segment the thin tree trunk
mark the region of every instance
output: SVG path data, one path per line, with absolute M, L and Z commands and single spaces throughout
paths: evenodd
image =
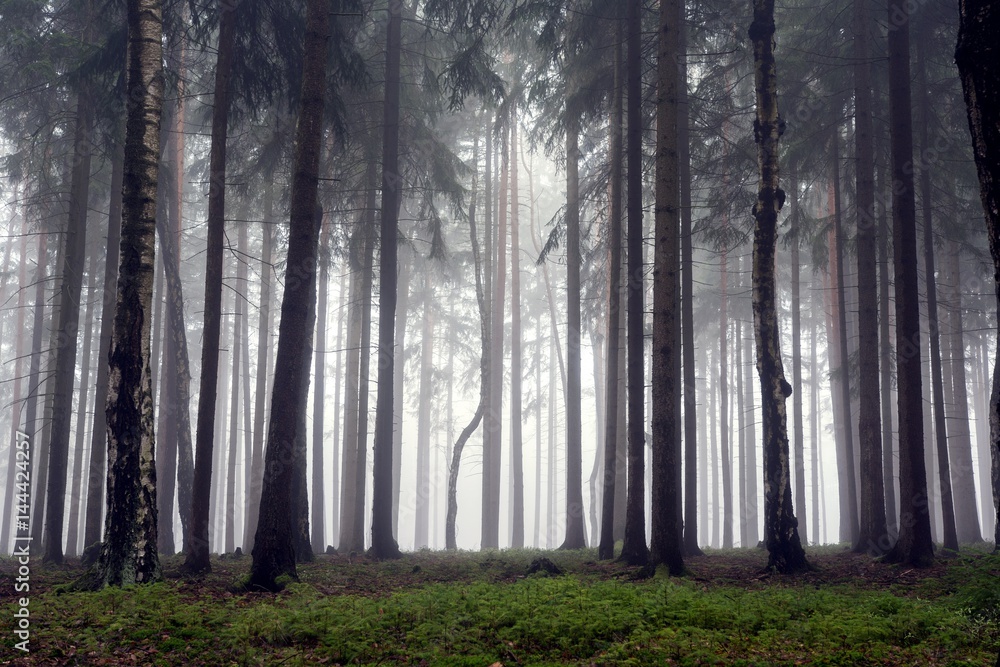
M 800 233 L 797 171 L 790 169 L 789 200 L 790 209 L 788 217 L 790 224 L 788 235 L 791 241 L 790 257 L 791 269 L 792 368 L 793 406 L 793 427 L 792 450 L 794 458 L 794 506 L 798 508 L 799 529 L 801 538 L 808 539 L 808 529 L 806 519 L 806 490 L 804 448 L 802 363 L 801 340 L 801 324 Z
M 80 85 L 77 99 L 69 209 L 61 271 L 60 305 L 56 329 L 58 336 L 52 394 L 53 398 L 52 436 L 48 446 L 49 455 L 46 494 L 44 563 L 62 564 L 69 438 L 75 377 L 81 294 L 86 251 L 86 232 L 89 197 L 92 143 L 89 139 L 93 123 L 93 106 L 89 82 Z M 88 1 L 84 12 L 89 22 L 92 7 Z M 89 28 L 83 39 L 89 39 Z
M 627 130 L 626 143 L 627 177 L 627 259 L 628 281 L 627 304 L 628 463 L 628 482 L 625 529 L 621 559 L 631 565 L 644 565 L 650 556 L 646 544 L 644 497 L 645 446 L 644 391 L 645 384 L 644 361 L 644 301 L 642 203 L 642 119 L 640 106 L 641 94 L 641 1 L 628 0 L 626 16 L 626 62 Z
M 433 352 L 434 320 L 433 307 L 434 287 L 431 277 L 430 267 L 424 267 L 423 302 L 423 325 L 422 329 L 418 405 L 416 484 L 414 533 L 414 549 L 418 550 L 429 546 L 430 492 L 431 417 L 433 388 Z
M 785 403 L 792 390 L 784 377 L 780 348 L 780 331 L 778 326 L 774 268 L 777 218 L 785 197 L 779 186 L 778 145 L 781 132 L 778 110 L 774 50 L 774 0 L 754 0 L 754 17 L 748 32 L 754 52 L 756 103 L 755 139 L 757 143 L 760 174 L 757 202 L 754 208 L 755 223 L 753 273 L 753 304 L 758 372 L 761 380 L 765 495 L 765 544 L 769 553 L 768 568 L 783 573 L 791 573 L 808 567 L 800 541 L 792 505 L 792 494 L 789 476 L 789 458 Z
M 314 359 L 314 373 L 315 377 L 312 434 L 313 457 L 312 462 L 312 511 L 311 520 L 312 536 L 311 543 L 315 553 L 324 553 L 327 542 L 325 531 L 324 454 L 325 441 L 324 434 L 324 409 L 326 398 L 325 378 L 326 372 L 327 320 L 330 253 L 329 242 L 331 222 L 327 219 L 328 214 L 324 213 L 320 238 L 320 248 L 319 277 Z
M 511 417 L 511 475 L 513 490 L 511 501 L 511 510 L 513 517 L 511 548 L 524 548 L 524 486 L 523 463 L 522 410 L 522 353 L 519 226 L 518 164 L 518 122 L 516 105 L 512 105 L 510 125 L 511 142 L 510 149 L 510 230 L 511 314 L 512 318 L 511 335 L 511 395 L 510 399 Z
M 604 441 L 604 464 L 601 527 L 598 557 L 602 559 L 614 558 L 615 534 L 615 505 L 617 498 L 619 411 L 620 353 L 622 278 L 622 213 L 621 209 L 623 177 L 622 162 L 623 139 L 622 130 L 624 118 L 622 97 L 624 76 L 621 21 L 617 21 L 614 55 L 614 78 L 612 90 L 612 107 L 610 123 L 610 188 L 608 240 L 609 244 L 609 275 L 607 322 L 607 349 L 605 379 Z
M 401 199 L 398 158 L 400 88 L 401 16 L 399 3 L 389 3 L 386 51 L 386 78 L 383 120 L 384 124 L 383 145 L 379 291 L 378 387 L 373 455 L 374 465 L 372 529 L 372 553 L 377 559 L 396 558 L 401 555 L 392 531 L 392 413 L 394 350 L 396 323 L 398 213 Z
M 403 440 L 403 426 L 405 417 L 404 394 L 405 369 L 404 356 L 406 340 L 406 327 L 401 323 L 396 338 L 395 353 L 400 362 L 394 366 L 394 388 L 393 409 L 394 419 L 393 442 L 393 534 L 398 535 L 398 519 Z M 399 261 L 396 313 L 397 321 L 404 324 L 408 318 L 410 298 L 411 267 L 412 263 L 411 254 L 405 251 Z
M 815 287 L 815 272 L 811 286 L 810 347 L 810 425 L 812 469 L 812 515 L 813 543 L 818 545 L 822 543 L 820 519 L 821 467 L 819 442 L 820 438 L 819 421 L 820 423 L 819 383 L 818 330 L 817 315 L 822 303 Z M 822 518 L 825 522 L 825 511 Z
M 332 505 L 331 518 L 332 524 L 329 545 L 340 546 L 340 504 L 341 470 L 340 446 L 341 440 L 341 408 L 343 376 L 343 370 L 342 366 L 345 322 L 344 314 L 346 307 L 346 300 L 347 292 L 342 280 L 338 287 L 339 297 L 336 322 L 336 331 L 334 385 L 333 443 L 332 460 L 332 470 L 330 490 Z
M 260 303 L 258 317 L 257 369 L 256 373 L 253 436 L 253 457 L 250 483 L 246 492 L 247 514 L 243 543 L 245 552 L 252 553 L 258 523 L 261 492 L 263 480 L 263 456 L 266 403 L 271 356 L 270 335 L 273 324 L 273 316 L 271 306 L 271 286 L 273 230 L 273 183 L 267 178 L 264 187 L 264 208 L 262 230 L 262 251 L 260 263 Z
M 898 533 L 897 492 L 895 465 L 894 426 L 892 404 L 892 346 L 890 336 L 890 301 L 889 274 L 887 208 L 884 204 L 879 208 L 877 224 L 879 229 L 877 234 L 879 275 L 879 343 L 880 365 L 880 396 L 882 439 L 882 466 L 886 521 L 886 533 L 890 544 L 895 540 Z M 878 190 L 884 196 L 886 192 L 885 183 L 887 179 L 883 164 L 878 171 Z M 882 155 L 881 149 L 877 154 Z
M 241 387 L 239 374 L 243 353 L 241 335 L 241 321 L 244 316 L 244 295 L 239 288 L 240 280 L 237 279 L 237 287 L 234 291 L 235 312 L 232 321 L 232 340 L 229 423 L 226 473 L 224 478 L 225 504 L 224 508 L 225 518 L 225 539 L 223 551 L 230 554 L 235 551 L 236 517 L 236 484 L 239 443 L 239 426 Z M 240 234 L 245 234 L 246 223 L 237 223 L 240 227 Z M 239 267 L 243 265 L 244 255 L 236 259 Z
M 735 356 L 734 365 L 736 384 L 736 407 L 739 463 L 738 476 L 740 486 L 739 503 L 739 515 L 740 547 L 748 548 L 747 506 L 748 508 L 747 483 L 749 473 L 746 464 L 746 434 L 745 405 L 744 394 L 746 387 L 743 380 L 744 376 L 743 339 L 742 321 L 740 317 L 734 317 L 735 326 L 734 345 Z
M 898 408 L 900 455 L 900 510 L 902 519 L 897 541 L 885 560 L 916 566 L 931 565 L 933 557 L 927 499 L 927 480 L 924 462 L 924 447 L 919 308 L 917 265 L 916 220 L 912 166 L 913 155 L 909 52 L 909 25 L 904 21 L 888 34 L 889 81 L 889 113 L 892 177 L 893 255 L 894 253 Z M 905 15 L 901 0 L 888 0 L 888 16 Z
M 291 206 L 286 280 L 281 309 L 274 384 L 282 389 L 273 393 L 264 466 L 268 473 L 263 480 L 258 528 L 254 541 L 253 560 L 247 588 L 279 589 L 281 575 L 296 578 L 294 532 L 289 517 L 295 515 L 294 485 L 297 429 L 304 423 L 310 341 L 315 319 L 316 281 L 315 257 L 319 238 L 319 221 L 316 213 L 328 48 L 330 34 L 328 6 L 320 0 L 309 0 L 307 8 L 302 84 L 290 202 Z
M 860 534 L 857 483 L 855 461 L 853 422 L 850 386 L 851 380 L 847 319 L 846 292 L 843 257 L 846 240 L 842 221 L 840 175 L 840 126 L 835 126 L 832 131 L 832 173 L 834 233 L 835 240 L 834 247 L 836 302 L 836 313 L 837 341 L 839 352 L 839 385 L 841 409 L 840 419 L 843 438 L 843 471 L 840 478 L 846 483 L 842 487 L 842 538 L 858 548 Z
M 219 372 L 224 234 L 225 230 L 226 150 L 230 100 L 230 84 L 235 37 L 235 13 L 219 1 L 219 33 L 215 79 L 209 172 L 211 176 L 209 189 L 203 334 L 195 451 L 195 464 L 191 502 L 191 533 L 188 539 L 184 569 L 192 574 L 210 571 L 209 552 L 210 504 L 214 447 L 214 426 Z
M 746 437 L 747 475 L 746 479 L 747 487 L 746 496 L 747 532 L 748 546 L 755 547 L 760 543 L 760 530 L 758 492 L 758 479 L 759 469 L 757 463 L 756 430 L 757 419 L 756 412 L 756 401 L 753 380 L 753 368 L 752 363 L 754 352 L 754 341 L 752 336 L 745 334 L 743 338 L 744 378 L 744 386 L 746 390 L 745 403 L 748 415 L 746 419 L 748 426 Z
M 477 234 L 475 218 L 476 208 L 479 139 L 477 133 L 473 146 L 473 180 L 469 208 L 469 226 L 475 273 L 477 302 L 480 318 L 481 352 L 480 359 L 480 396 L 477 408 L 472 418 L 460 434 L 452 450 L 452 457 L 449 463 L 448 489 L 445 534 L 446 550 L 457 550 L 456 532 L 457 504 L 457 485 L 462 453 L 466 444 L 481 422 L 487 407 L 490 365 L 489 364 L 489 326 L 486 294 L 484 289 L 483 266 Z M 489 181 L 488 171 L 485 181 Z
M 964 328 L 962 320 L 962 282 L 959 244 L 952 239 L 946 250 L 944 263 L 945 282 L 948 294 L 946 313 L 949 323 L 950 335 L 947 336 L 949 369 L 947 382 L 953 387 L 952 400 L 948 401 L 948 418 L 952 426 L 949 448 L 952 467 L 952 477 L 955 483 L 954 493 L 956 528 L 959 544 L 977 543 L 982 541 L 976 497 L 968 407 L 970 403 L 967 386 L 965 356 Z
M 502 124 L 499 150 L 501 167 L 500 185 L 498 195 L 499 203 L 496 238 L 492 304 L 490 310 L 491 323 L 490 344 L 490 368 L 489 403 L 484 426 L 482 528 L 481 549 L 499 548 L 500 481 L 501 477 L 503 364 L 505 294 L 507 265 L 506 259 L 509 156 L 507 136 L 509 119 Z
M 100 541 L 101 537 L 107 454 L 106 444 L 107 428 L 107 419 L 103 406 L 103 399 L 107 394 L 109 369 L 106 363 L 111 344 L 115 303 L 109 296 L 116 291 L 118 274 L 122 208 L 122 198 L 116 194 L 122 191 L 124 152 L 124 143 L 118 143 L 113 150 L 106 252 L 102 294 L 101 325 L 97 375 L 95 386 L 95 412 L 91 438 L 90 456 L 88 477 L 86 523 L 84 533 L 84 550 Z M 39 250 L 40 267 L 44 265 L 44 252 Z

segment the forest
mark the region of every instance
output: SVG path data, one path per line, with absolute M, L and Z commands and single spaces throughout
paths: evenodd
M 835 665 L 1000 665 L 1000 67 L 1000 7 L 989 0 L 750 0 L 0 0 L 0 557 L 4 664 Z

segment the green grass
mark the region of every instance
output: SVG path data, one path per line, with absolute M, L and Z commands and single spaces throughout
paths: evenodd
M 818 571 L 792 578 L 760 575 L 763 556 L 758 552 L 716 552 L 691 561 L 688 577 L 670 578 L 660 572 L 644 579 L 642 571 L 595 561 L 593 551 L 544 554 L 566 570 L 565 576 L 524 575 L 536 551 L 448 554 L 420 553 L 389 563 L 326 556 L 300 568 L 300 580 L 279 594 L 235 594 L 227 590 L 247 572 L 249 560 L 213 560 L 214 574 L 196 583 L 168 576 L 178 560 L 165 561 L 166 580 L 158 584 L 90 593 L 57 593 L 58 585 L 80 573 L 73 569 L 33 573 L 31 607 L 32 653 L 14 664 L 286 665 L 317 664 L 489 666 L 498 662 L 508 665 L 993 665 L 1000 641 L 1000 557 L 972 552 L 923 572 L 888 566 L 836 549 L 809 552 Z M 11 625 L 14 602 L 0 620 L 0 662 L 16 655 Z M 12 572 L 11 561 L 1 561 L 0 572 Z

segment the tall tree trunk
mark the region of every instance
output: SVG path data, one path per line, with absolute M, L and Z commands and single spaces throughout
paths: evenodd
M 236 26 L 236 14 L 221 0 L 219 4 L 219 32 L 214 91 L 209 172 L 210 179 L 208 210 L 204 312 L 202 344 L 201 375 L 197 416 L 194 475 L 191 502 L 191 531 L 188 541 L 184 569 L 192 574 L 211 571 L 209 559 L 209 519 L 214 445 L 214 428 L 219 370 L 224 236 L 225 232 L 226 156 L 227 133 L 230 103 L 230 86 Z
M 397 319 L 401 324 L 396 335 L 395 354 L 402 361 L 394 366 L 394 386 L 393 409 L 394 419 L 393 442 L 393 534 L 398 535 L 398 520 L 403 438 L 403 426 L 405 417 L 404 394 L 405 369 L 404 356 L 406 340 L 406 328 L 404 324 L 408 318 L 410 298 L 411 267 L 412 263 L 411 253 L 405 252 L 399 260 L 396 314 Z
M 718 352 L 717 350 L 708 364 L 710 381 L 709 386 L 709 421 L 711 425 L 710 444 L 710 467 L 712 474 L 712 487 L 711 518 L 712 530 L 710 542 L 711 546 L 718 548 L 721 544 L 721 505 L 720 501 L 721 493 L 721 472 L 719 462 L 719 451 L 717 433 L 719 424 L 716 418 L 717 386 L 718 372 L 717 374 Z
M 511 396 L 510 400 L 511 418 L 511 474 L 513 489 L 511 508 L 513 518 L 511 548 L 524 548 L 524 491 L 522 417 L 522 358 L 520 267 L 518 168 L 518 122 L 516 105 L 511 106 L 510 138 L 510 228 L 511 314 L 512 318 L 511 337 Z
M 84 327 L 83 354 L 81 366 L 81 378 L 77 411 L 71 491 L 69 497 L 71 502 L 67 530 L 66 556 L 75 556 L 80 553 L 79 538 L 80 510 L 84 500 L 81 496 L 81 482 L 84 453 L 84 435 L 86 431 L 86 417 L 89 411 L 90 364 L 92 341 L 93 315 L 93 304 L 96 297 L 97 251 L 93 247 L 88 265 L 88 297 L 85 308 Z M 6 544 L 0 540 L 0 545 Z
M 605 379 L 604 441 L 604 465 L 601 528 L 598 557 L 602 559 L 614 558 L 615 537 L 614 533 L 618 454 L 617 450 L 619 429 L 619 399 L 621 331 L 622 229 L 622 128 L 624 119 L 622 94 L 624 73 L 621 24 L 618 20 L 614 51 L 614 77 L 612 91 L 612 107 L 609 130 L 610 188 L 608 240 L 609 244 L 609 277 L 607 323 L 607 349 Z
M 241 321 L 244 315 L 244 295 L 239 288 L 239 279 L 234 295 L 235 309 L 232 321 L 232 342 L 229 423 L 226 474 L 224 478 L 225 504 L 224 508 L 225 518 L 224 528 L 225 532 L 223 553 L 233 553 L 235 549 L 236 519 L 236 484 L 239 443 L 239 426 L 241 387 L 239 374 L 243 353 L 241 335 L 240 337 Z M 240 222 L 240 233 L 245 234 L 246 223 Z M 237 261 L 238 266 L 243 264 L 241 256 Z
M 433 393 L 433 352 L 434 318 L 433 308 L 434 286 L 431 277 L 431 267 L 424 266 L 423 300 L 423 325 L 422 329 L 418 404 L 416 486 L 414 531 L 414 549 L 418 550 L 429 546 L 429 525 L 431 502 L 430 494 L 431 488 L 430 472 L 432 399 Z
M 842 538 L 849 542 L 857 549 L 860 534 L 852 407 L 850 386 L 851 380 L 846 298 L 846 279 L 844 273 L 844 248 L 846 241 L 842 219 L 840 175 L 840 126 L 834 126 L 832 130 L 832 166 L 834 255 L 835 269 L 837 343 L 839 351 L 839 384 L 841 411 L 840 419 L 843 438 L 843 470 L 841 474 L 842 485 L 842 518 Z
M 400 78 L 401 26 L 400 4 L 389 3 L 386 51 L 386 78 L 383 120 L 384 126 L 383 142 L 379 293 L 378 387 L 373 455 L 374 466 L 372 529 L 372 554 L 379 559 L 400 557 L 400 552 L 392 531 L 392 407 L 397 280 L 397 251 L 398 215 L 401 197 L 398 159 Z
M 48 482 L 46 488 L 44 562 L 62 564 L 69 438 L 72 410 L 82 285 L 86 251 L 86 232 L 89 198 L 92 143 L 90 139 L 93 122 L 93 104 L 89 82 L 80 85 L 77 99 L 69 209 L 61 271 L 62 276 L 57 327 L 58 336 L 52 394 L 53 402 L 52 436 L 48 446 Z M 88 2 L 85 13 L 89 23 L 91 7 Z M 84 40 L 89 39 L 89 28 L 85 33 Z
M 746 496 L 747 532 L 748 546 L 756 547 L 760 540 L 758 490 L 758 476 L 756 437 L 756 403 L 753 380 L 753 369 L 754 341 L 752 335 L 744 335 L 743 339 L 744 377 L 744 386 L 746 390 L 745 402 L 748 414 L 745 418 L 748 425 L 746 436 L 747 475 L 746 480 L 747 487 Z
M 853 0 L 853 39 L 855 106 L 855 166 L 856 179 L 858 295 L 859 407 L 858 423 L 860 466 L 860 518 L 858 540 L 854 549 L 881 556 L 891 547 L 886 524 L 882 450 L 881 410 L 879 384 L 879 346 L 876 251 L 877 241 L 876 235 L 871 70 L 868 40 L 871 23 L 865 0 Z
M 755 139 L 758 146 L 758 162 L 760 174 L 757 202 L 754 208 L 755 221 L 753 273 L 753 304 L 758 374 L 761 380 L 764 466 L 765 512 L 765 544 L 769 553 L 768 568 L 783 573 L 795 572 L 808 567 L 800 541 L 792 505 L 792 494 L 789 476 L 789 457 L 785 403 L 792 390 L 784 378 L 780 349 L 780 332 L 777 321 L 774 265 L 778 214 L 786 196 L 779 186 L 778 144 L 781 133 L 777 101 L 777 85 L 774 54 L 774 0 L 754 0 L 754 17 L 748 32 L 754 52 L 756 102 Z
M 484 425 L 482 528 L 481 548 L 499 548 L 500 481 L 501 477 L 502 417 L 504 322 L 506 275 L 507 203 L 509 166 L 507 133 L 509 120 L 505 120 L 501 127 L 501 139 L 498 147 L 501 167 L 495 251 L 492 304 L 490 310 L 491 325 L 490 342 L 490 368 L 489 403 Z
M 18 283 L 23 289 L 18 289 L 17 308 L 17 319 L 14 350 L 15 358 L 12 394 L 13 398 L 9 408 L 12 416 L 11 423 L 10 443 L 23 441 L 28 433 L 28 424 L 21 425 L 19 421 L 20 412 L 23 408 L 21 379 L 24 353 L 24 326 L 25 298 L 26 290 L 22 287 L 27 285 L 27 243 L 29 232 L 27 211 L 22 209 L 22 225 L 19 258 L 19 268 Z M 11 523 L 14 515 L 15 499 L 14 491 L 18 484 L 18 445 L 9 446 L 6 486 L 4 497 L 4 514 L 0 531 L 0 553 L 5 555 L 10 553 Z M 22 504 L 24 499 L 30 499 L 30 495 L 22 491 L 23 487 L 19 487 L 18 505 Z M 6 256 L 9 257 L 9 251 L 13 244 L 7 246 Z
M 894 542 L 898 533 L 897 494 L 896 487 L 894 433 L 892 402 L 892 346 L 890 336 L 890 303 L 889 276 L 887 206 L 883 205 L 879 207 L 877 222 L 878 228 L 877 236 L 879 273 L 879 315 L 880 396 L 882 439 L 882 466 L 886 521 L 886 533 L 890 544 Z M 878 191 L 884 198 L 887 194 L 885 185 L 887 180 L 885 165 L 880 163 L 878 171 Z M 883 151 L 879 150 L 876 155 L 882 155 Z M 882 138 L 881 131 L 877 137 Z
M 482 261 L 476 227 L 476 210 L 479 138 L 477 133 L 473 146 L 473 179 L 469 207 L 469 226 L 475 273 L 477 301 L 480 318 L 481 352 L 480 359 L 480 394 L 477 408 L 471 420 L 462 431 L 454 445 L 449 467 L 445 534 L 446 550 L 456 550 L 457 486 L 462 453 L 466 444 L 479 425 L 487 408 L 489 377 L 489 327 L 486 292 L 484 288 Z M 489 181 L 488 169 L 485 181 Z M 488 198 L 485 203 L 489 204 Z
M 84 533 L 84 549 L 100 542 L 105 489 L 107 450 L 107 418 L 102 406 L 108 389 L 109 371 L 106 361 L 110 350 L 113 327 L 115 302 L 107 295 L 115 293 L 118 276 L 122 210 L 122 200 L 119 194 L 122 190 L 124 163 L 124 143 L 119 141 L 112 151 L 112 167 L 105 264 L 102 294 L 106 295 L 102 300 L 100 341 L 95 389 L 95 412 L 91 438 L 90 456 L 88 477 L 86 523 Z M 44 269 L 45 253 L 39 249 L 39 268 Z M 37 282 L 39 291 L 43 282 L 38 277 Z M 36 357 L 33 351 L 32 364 Z
M 225 551 L 224 533 L 225 525 L 226 455 L 226 425 L 229 413 L 227 401 L 223 400 L 217 402 L 213 439 L 221 446 L 214 448 L 212 465 L 213 475 L 209 508 L 210 516 L 209 539 L 212 552 L 221 553 Z M 222 332 L 227 329 L 227 313 L 231 312 L 231 293 L 227 291 L 223 296 L 221 308 L 223 315 L 220 327 Z M 220 343 L 220 367 L 224 369 L 232 349 L 228 340 L 222 339 Z M 230 393 L 230 374 L 223 372 L 221 376 L 218 391 L 218 396 L 227 397 Z
M 810 321 L 810 427 L 812 468 L 811 472 L 812 484 L 812 518 L 813 544 L 822 544 L 820 501 L 821 486 L 820 433 L 819 371 L 817 314 L 821 307 L 822 301 L 815 287 L 815 272 L 810 291 L 812 291 Z M 822 513 L 824 523 L 825 521 L 825 512 Z
M 792 450 L 794 458 L 794 506 L 798 508 L 798 514 L 800 537 L 808 540 L 808 530 L 806 518 L 806 488 L 804 450 L 803 399 L 801 336 L 801 300 L 800 257 L 801 231 L 799 217 L 799 208 L 797 171 L 789 168 L 789 230 L 788 234 L 790 238 L 792 347 L 793 427 Z
M 995 37 L 1000 24 L 1000 7 L 988 0 L 960 0 L 960 22 L 955 58 L 961 76 L 974 154 L 980 186 L 981 201 L 986 219 L 991 252 L 994 262 L 994 288 L 1000 306 L 1000 129 L 994 121 L 1000 116 L 1000 71 L 992 64 L 995 60 L 997 47 Z M 995 516 L 994 521 L 994 543 L 1000 546 L 1000 353 L 994 363 L 993 380 L 989 409 L 989 440 L 992 457 L 992 486 Z M 997 337 L 1000 342 L 1000 321 L 997 322 Z
M 326 369 L 328 295 L 330 254 L 329 242 L 331 222 L 327 219 L 328 214 L 324 213 L 320 238 L 319 260 L 319 277 L 314 359 L 314 374 L 315 378 L 312 433 L 313 458 L 312 463 L 312 485 L 311 520 L 312 536 L 311 543 L 315 553 L 324 553 L 327 542 L 325 530 L 324 453 L 325 442 L 324 431 L 324 409 L 326 397 L 325 381 Z
M 949 447 L 954 485 L 955 517 L 959 544 L 977 543 L 982 541 L 976 497 L 969 415 L 969 400 L 966 375 L 964 329 L 962 318 L 962 284 L 960 254 L 960 246 L 952 239 L 945 251 L 944 272 L 947 297 L 945 309 L 950 333 L 946 338 L 948 345 L 948 370 L 946 382 L 952 386 L 952 400 L 948 401 L 947 417 L 952 427 Z
M 721 525 L 722 535 L 722 548 L 729 549 L 733 546 L 732 524 L 733 520 L 733 504 L 730 444 L 731 427 L 729 413 L 728 369 L 729 359 L 729 349 L 728 280 L 727 261 L 728 249 L 723 246 L 720 261 L 720 289 L 721 293 L 719 339 L 719 365 L 720 449 L 722 488 L 722 521 Z M 728 229 L 728 214 L 724 213 L 724 229 Z
M 916 219 L 912 167 L 913 147 L 912 132 L 908 22 L 903 22 L 890 31 L 888 37 L 889 79 L 889 114 L 892 179 L 893 254 L 894 258 L 899 439 L 900 447 L 900 529 L 896 544 L 886 557 L 886 561 L 918 566 L 931 565 L 933 557 L 927 497 L 927 480 L 924 462 L 924 446 L 918 282 L 917 269 Z M 905 15 L 902 0 L 888 0 L 888 16 Z
M 941 333 L 937 294 L 937 284 L 933 232 L 931 177 L 929 165 L 922 162 L 920 166 L 920 189 L 927 305 L 928 329 L 930 344 L 934 420 L 938 470 L 941 492 L 944 545 L 945 549 L 957 550 L 959 545 L 956 525 L 955 508 L 949 460 L 949 438 L 945 414 L 945 400 L 943 369 L 941 353 Z M 919 138 L 921 151 L 927 150 L 929 139 L 929 102 L 927 89 L 926 64 L 923 49 L 917 49 L 917 77 L 918 97 L 920 101 Z
M 742 327 L 742 321 L 740 317 L 734 317 L 735 326 L 734 345 L 735 357 L 734 361 L 735 389 L 738 443 L 737 450 L 740 461 L 739 468 L 737 472 L 740 486 L 740 493 L 738 498 L 740 543 L 741 547 L 746 548 L 749 544 L 747 514 L 748 500 L 747 487 L 748 476 L 756 472 L 748 472 L 746 464 L 746 454 L 747 450 L 746 441 L 745 404 L 744 395 L 747 387 L 744 383 L 744 368 L 749 359 L 744 360 L 742 355 L 744 333 Z M 742 273 L 742 266 L 738 267 Z
M 566 223 L 567 265 L 567 339 L 566 448 L 566 534 L 560 549 L 578 549 L 586 546 L 582 489 L 582 443 L 580 326 L 580 272 L 581 268 L 579 178 L 579 118 L 573 109 L 567 108 L 566 148 L 567 162 L 567 200 Z
M 294 446 L 305 411 L 308 373 L 309 343 L 315 320 L 316 276 L 315 258 L 319 239 L 319 220 L 316 214 L 328 48 L 330 34 L 328 5 L 321 0 L 308 0 L 299 115 L 296 131 L 295 154 L 290 199 L 291 207 L 286 279 L 281 308 L 274 383 L 281 391 L 273 392 L 264 467 L 268 472 L 263 481 L 257 531 L 254 542 L 253 561 L 247 588 L 278 589 L 280 575 L 296 577 L 293 527 L 289 517 L 294 516 L 295 500 L 292 494 L 297 453 Z
M 685 480 L 684 485 L 684 550 L 687 555 L 693 556 L 702 555 L 698 539 L 698 437 L 697 414 L 697 383 L 695 371 L 695 356 L 693 302 L 694 297 L 693 286 L 693 246 L 689 122 L 690 109 L 688 93 L 686 53 L 687 45 L 685 22 L 685 2 L 678 2 L 678 21 L 679 41 L 678 47 L 680 71 L 677 134 L 680 165 L 679 170 L 680 190 L 681 300 L 683 375 Z
M 645 436 L 644 427 L 644 299 L 642 203 L 642 172 L 641 59 L 641 1 L 628 0 L 626 14 L 626 66 L 627 125 L 626 148 L 627 172 L 627 269 L 628 273 L 627 316 L 628 454 L 628 475 L 625 530 L 621 560 L 634 565 L 642 565 L 647 562 L 649 555 L 646 543 L 644 498 L 645 494 L 644 463 Z
M 127 4 L 128 28 L 128 65 L 125 152 L 121 241 L 114 328 L 109 355 L 109 383 L 107 401 L 108 453 L 107 514 L 100 558 L 89 580 L 90 587 L 119 586 L 156 581 L 161 576 L 157 548 L 157 521 L 153 406 L 150 370 L 150 333 L 155 241 L 156 200 L 160 120 L 164 86 L 161 43 L 162 15 L 158 0 L 130 0 Z
M 678 437 L 680 423 L 679 398 L 682 378 L 678 375 L 680 352 L 680 318 L 678 298 L 680 197 L 677 127 L 679 89 L 683 84 L 678 66 L 679 52 L 678 0 L 661 0 L 659 16 L 657 130 L 653 329 L 652 356 L 651 360 L 653 401 L 652 422 L 652 484 L 650 558 L 653 563 L 666 565 L 673 576 L 683 573 L 682 533 L 680 497 L 681 443 Z
M 346 300 L 347 294 L 346 286 L 341 282 L 338 289 L 339 295 L 339 305 L 337 309 L 336 328 L 337 333 L 335 348 L 333 436 L 332 441 L 333 448 L 331 460 L 332 470 L 330 490 L 332 505 L 331 517 L 332 525 L 329 541 L 329 545 L 340 545 L 340 504 L 341 470 L 340 446 L 341 440 L 341 417 L 342 411 L 341 404 L 342 396 L 341 389 L 343 382 L 343 354 Z
M 270 335 L 273 324 L 273 316 L 271 306 L 271 288 L 273 229 L 273 183 L 267 178 L 264 187 L 264 208 L 262 230 L 262 250 L 260 264 L 260 303 L 258 317 L 257 368 L 256 372 L 251 481 L 246 491 L 247 515 L 243 542 L 245 552 L 252 552 L 258 523 L 261 492 L 263 480 L 263 455 L 266 403 L 271 356 Z

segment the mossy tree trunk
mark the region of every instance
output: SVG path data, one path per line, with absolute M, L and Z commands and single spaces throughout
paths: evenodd
M 800 571 L 808 567 L 801 544 L 793 511 L 789 467 L 789 450 L 785 403 L 792 390 L 784 377 L 780 349 L 780 333 L 776 311 L 775 258 L 777 217 L 786 196 L 779 186 L 778 148 L 783 124 L 778 112 L 776 71 L 774 53 L 774 0 L 754 0 L 753 21 L 748 31 L 754 54 L 756 109 L 754 132 L 758 150 L 759 182 L 757 202 L 754 208 L 755 223 L 752 286 L 754 323 L 758 374 L 761 382 L 764 465 L 765 529 L 764 541 L 769 553 L 768 568 L 783 573 Z
M 109 381 L 106 412 L 108 431 L 107 511 L 103 543 L 92 587 L 153 582 L 161 577 L 158 557 L 153 400 L 150 367 L 151 316 L 154 269 L 157 174 L 159 163 L 159 134 L 164 85 L 162 61 L 162 13 L 159 0 L 131 0 L 127 3 L 128 41 L 126 126 L 121 241 L 114 326 L 109 355 Z
M 310 345 L 315 318 L 316 294 L 316 259 L 320 228 L 316 211 L 329 37 L 329 4 L 321 0 L 310 0 L 307 8 L 301 99 L 297 126 L 290 201 L 290 223 L 287 262 L 276 356 L 274 385 L 283 389 L 273 393 L 264 463 L 264 474 L 257 530 L 254 540 L 253 558 L 248 587 L 275 590 L 281 587 L 279 578 L 285 575 L 296 578 L 294 479 L 299 453 L 296 448 L 307 398 L 309 362 L 311 355 Z

